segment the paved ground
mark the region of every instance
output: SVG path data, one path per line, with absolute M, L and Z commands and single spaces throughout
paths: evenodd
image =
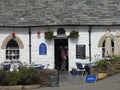
M 60 78 L 59 81 L 59 85 L 60 87 L 64 86 L 75 85 L 79 84 L 78 85 L 82 83 L 83 83 L 84 79 L 85 78 L 81 76 L 83 75 L 78 74 L 80 75 L 71 75 L 70 73 L 66 72 L 60 72 L 59 77 Z
M 72 76 L 68 74 L 64 73 L 66 74 L 60 75 L 60 83 L 59 87 L 42 87 L 38 89 L 33 89 L 36 90 L 120 90 L 120 73 L 115 75 L 102 80 L 100 80 L 94 83 L 84 83 L 84 78 L 80 76 Z

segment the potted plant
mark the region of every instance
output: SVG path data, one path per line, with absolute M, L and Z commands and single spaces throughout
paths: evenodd
M 48 31 L 46 32 L 45 33 L 45 39 L 49 39 L 49 40 L 53 39 L 53 31 Z
M 106 69 L 107 71 L 107 64 L 106 60 L 100 60 L 96 62 L 96 66 L 97 66 L 99 72 L 98 73 L 97 78 L 100 79 L 106 78 L 107 76 Z
M 73 75 L 77 75 L 77 71 L 76 68 L 71 68 L 73 69 L 69 72 Z
M 79 32 L 77 31 L 71 31 L 69 37 L 72 38 L 78 38 L 79 36 Z

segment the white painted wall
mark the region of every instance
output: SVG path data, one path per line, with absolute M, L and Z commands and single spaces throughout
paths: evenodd
M 22 43 L 23 41 L 24 49 L 20 49 L 20 61 L 24 62 L 29 63 L 29 40 L 28 33 L 28 29 L 24 29 L 22 28 L 23 29 L 17 28 L 18 29 L 12 28 L 0 28 L 0 47 L 7 36 L 11 35 L 12 32 L 15 32 L 16 33 L 16 37 L 17 36 L 21 39 Z M 0 49 L 0 54 L 1 52 L 0 57 L 0 63 L 4 61 L 5 59 L 5 49 Z
M 98 43 L 101 37 L 106 34 L 107 29 L 108 27 L 94 27 L 92 28 L 91 37 L 91 49 L 92 53 L 91 51 L 92 60 L 95 61 L 95 59 L 98 59 L 94 57 L 96 56 L 94 55 L 96 55 L 99 57 L 97 58 L 102 58 L 102 47 L 98 47 Z M 116 27 L 115 26 L 111 27 L 108 28 L 110 28 L 110 33 L 113 35 L 115 35 L 116 29 L 117 31 L 120 27 Z M 100 56 L 98 56 L 98 55 L 99 55 Z
M 46 66 L 48 65 L 46 64 L 49 64 L 49 68 L 53 69 L 54 67 L 54 40 L 46 40 L 44 37 L 44 33 L 49 29 L 45 28 L 41 28 L 39 29 L 37 28 L 33 28 L 32 31 L 31 40 L 32 46 L 32 50 L 31 48 L 32 52 L 31 55 L 32 53 L 32 60 L 31 58 L 32 63 L 42 64 Z M 47 47 L 47 55 L 39 55 L 39 47 L 41 43 L 45 43 Z M 38 36 L 36 32 L 38 31 L 42 32 L 40 33 L 40 37 L 38 39 Z
M 46 66 L 47 64 L 51 65 L 48 67 L 52 69 L 54 68 L 54 39 L 50 41 L 44 39 L 44 31 L 45 33 L 48 29 L 48 28 L 42 27 L 40 28 L 32 28 L 31 43 L 32 44 L 31 51 L 31 62 L 33 63 L 42 64 Z M 82 44 L 86 45 L 86 56 L 89 57 L 89 32 L 88 34 L 89 27 L 85 26 L 84 27 L 80 26 L 69 27 L 64 26 L 66 27 L 62 27 L 63 28 L 66 30 L 66 36 L 68 36 L 70 32 L 70 31 L 74 30 L 79 31 L 79 35 L 80 35 L 78 39 L 68 39 L 68 47 L 69 65 L 69 70 L 71 70 L 71 68 L 76 67 L 75 64 L 77 62 L 79 62 L 84 63 L 89 62 L 89 58 L 85 59 L 77 59 L 76 56 L 76 44 Z M 23 43 L 24 47 L 24 49 L 20 49 L 20 61 L 24 62 L 29 63 L 29 38 L 28 29 L 18 28 L 17 29 L 13 28 L 0 28 L 0 45 L 2 45 L 3 40 L 8 36 L 14 31 L 19 38 L 20 38 Z M 101 58 L 102 52 L 102 48 L 98 48 L 98 43 L 101 37 L 106 33 L 106 28 L 108 27 L 104 27 L 100 26 L 102 27 L 92 27 L 91 38 L 91 49 L 92 61 L 94 61 L 95 60 L 94 55 L 100 55 Z M 45 43 L 47 46 L 47 55 L 39 55 L 39 46 L 41 43 Z M 5 59 L 5 51 L 4 49 L 0 49 L 0 63 L 4 61 Z M 120 27 L 111 26 L 110 29 L 111 34 L 115 35 L 115 31 L 119 29 Z M 50 27 L 49 30 L 52 30 L 54 33 L 54 35 L 57 35 L 57 29 L 61 27 L 54 27 Z M 41 31 L 39 39 L 36 33 L 38 31 Z

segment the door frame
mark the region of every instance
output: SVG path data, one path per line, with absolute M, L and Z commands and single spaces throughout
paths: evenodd
M 61 64 L 62 62 L 60 52 L 60 47 L 61 45 L 65 47 L 65 51 L 67 54 L 66 67 L 66 71 L 69 71 L 69 58 L 68 51 L 69 53 L 68 44 L 68 38 L 55 38 L 54 41 L 54 68 L 58 70 L 61 70 Z

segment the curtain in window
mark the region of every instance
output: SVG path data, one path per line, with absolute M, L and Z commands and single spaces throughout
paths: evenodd
M 114 44 L 115 44 L 114 47 L 114 55 L 119 56 L 120 56 L 120 34 L 119 30 L 117 30 L 115 35 Z
M 112 56 L 113 55 L 112 50 L 112 34 L 111 36 L 110 31 L 107 31 L 106 34 L 105 47 L 105 56 Z

